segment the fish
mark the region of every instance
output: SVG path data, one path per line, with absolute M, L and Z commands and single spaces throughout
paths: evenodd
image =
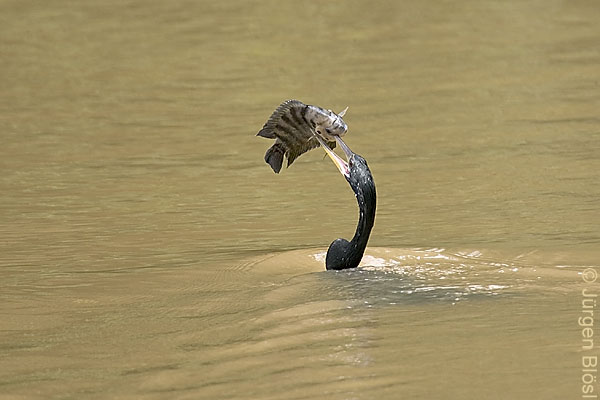
M 348 106 L 338 114 L 317 106 L 305 104 L 298 100 L 293 99 L 282 102 L 272 114 L 257 135 L 269 139 L 275 139 L 275 143 L 266 151 L 264 159 L 271 167 L 275 173 L 279 173 L 283 164 L 284 156 L 287 160 L 287 168 L 302 154 L 321 145 L 315 135 L 320 135 L 331 149 L 335 148 L 336 142 L 335 138 L 344 136 L 348 130 L 347 124 L 341 119 L 346 113 Z

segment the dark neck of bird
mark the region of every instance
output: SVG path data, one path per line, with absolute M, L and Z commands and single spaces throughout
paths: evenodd
M 355 193 L 359 208 L 359 219 L 355 234 L 351 241 L 340 239 L 336 239 L 329 247 L 326 258 L 326 268 L 329 270 L 339 270 L 357 267 L 362 259 L 374 223 L 376 208 L 376 193 L 374 184 L 372 178 L 369 173 L 369 176 L 364 177 L 357 182 L 349 180 L 350 185 Z
M 374 224 L 376 205 L 375 187 L 369 187 L 369 188 L 356 196 L 359 208 L 359 219 L 355 234 L 350 243 L 350 247 L 349 251 L 359 258 L 359 263 L 366 248 L 371 231 Z

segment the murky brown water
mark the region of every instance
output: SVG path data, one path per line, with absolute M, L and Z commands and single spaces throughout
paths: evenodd
M 368 2 L 35 2 L 3 1 L 0 6 L 0 398 L 238 399 L 581 398 L 583 356 L 598 355 L 597 349 L 582 350 L 582 291 L 599 292 L 597 284 L 583 282 L 581 272 L 600 270 L 600 24 L 600 7 L 596 1 L 379 3 Z M 364 266 L 354 271 L 324 272 L 321 253 L 334 238 L 353 234 L 357 216 L 354 196 L 333 165 L 318 150 L 305 155 L 277 177 L 261 159 L 270 142 L 254 136 L 274 108 L 287 97 L 337 110 L 349 105 L 347 143 L 368 160 L 378 187 L 378 214 Z

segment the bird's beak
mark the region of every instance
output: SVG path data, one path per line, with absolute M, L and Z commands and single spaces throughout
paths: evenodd
M 348 163 L 336 154 L 325 142 L 317 133 L 315 136 L 319 142 L 321 146 L 332 160 L 339 170 L 345 177 L 349 177 L 350 173 L 350 169 Z M 354 154 L 349 148 L 343 141 L 340 137 L 336 136 L 335 138 L 337 142 L 344 152 L 348 160 L 350 160 L 350 157 Z
M 342 137 L 336 136 L 336 141 L 340 147 L 341 147 L 345 154 L 348 161 L 350 160 L 350 159 L 354 154 L 341 138 Z

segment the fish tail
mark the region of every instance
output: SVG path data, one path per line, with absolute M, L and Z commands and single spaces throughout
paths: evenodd
M 273 127 L 268 127 L 266 123 L 265 125 L 257 134 L 257 136 L 259 136 L 270 139 L 276 139 L 276 137 L 275 133 L 272 128 Z
M 265 162 L 270 165 L 275 173 L 279 173 L 282 167 L 285 150 L 282 144 L 277 140 L 274 145 L 269 148 L 265 154 Z

